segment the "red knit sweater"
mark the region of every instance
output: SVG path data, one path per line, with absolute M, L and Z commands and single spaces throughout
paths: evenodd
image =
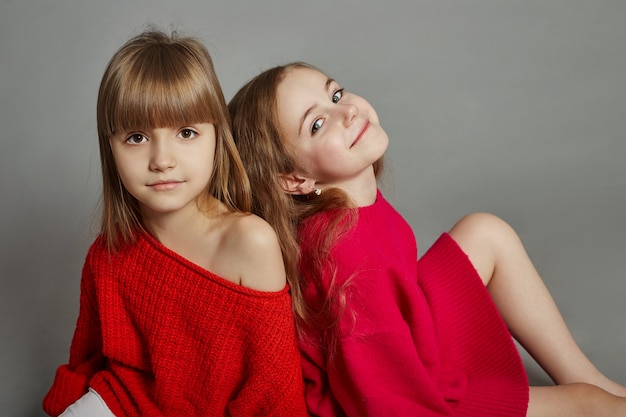
M 102 237 L 96 240 L 90 249 L 83 269 L 79 316 L 71 347 L 69 363 L 58 368 L 52 387 L 43 401 L 44 410 L 55 417 L 92 387 L 97 391 L 116 416 L 305 416 L 303 388 L 289 289 L 270 293 L 255 291 L 236 285 L 205 270 L 169 250 L 148 234 L 140 233 L 136 244 L 123 246 L 109 257 Z
M 333 362 L 329 361 L 319 344 L 319 334 L 311 328 L 300 344 L 303 355 L 303 371 L 306 382 L 306 402 L 315 416 L 418 416 L 422 417 L 461 416 L 471 417 L 526 416 L 529 390 L 526 374 L 517 349 L 487 290 L 468 258 L 449 235 L 444 234 L 418 262 L 415 239 L 410 227 L 379 193 L 375 204 L 358 210 L 357 224 L 333 249 L 330 259 L 336 262 L 336 287 L 345 285 L 346 309 L 339 322 L 339 338 Z M 313 268 L 306 256 L 309 251 L 307 234 L 324 232 L 328 213 L 308 219 L 301 228 L 304 270 Z M 309 285 L 304 294 L 312 306 L 319 306 L 332 274 L 329 269 L 319 275 L 323 286 Z

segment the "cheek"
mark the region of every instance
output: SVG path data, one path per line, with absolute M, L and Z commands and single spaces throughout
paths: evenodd
M 372 118 L 378 125 L 379 123 L 379 119 L 377 114 L 375 110 L 371 104 L 363 98 L 360 105 L 360 108 L 367 112 L 367 113 L 371 119 Z
M 339 146 L 334 146 L 331 144 L 327 144 L 323 146 L 302 154 L 301 162 L 301 166 L 310 173 L 323 174 L 334 171 L 346 163 L 345 149 Z
M 215 149 L 212 147 L 208 147 L 196 152 L 193 156 L 193 160 L 192 164 L 194 165 L 196 172 L 204 176 L 208 177 L 212 174 L 215 163 Z
M 131 192 L 134 186 L 133 180 L 137 181 L 138 173 L 133 168 L 133 164 L 127 164 L 121 163 L 117 165 L 117 171 L 121 181 L 125 188 L 130 192 Z
M 113 156 L 112 160 L 115 166 L 117 173 L 125 186 L 128 178 L 132 177 L 133 167 L 137 165 L 129 162 L 127 157 L 125 158 L 121 155 L 114 153 L 113 152 Z

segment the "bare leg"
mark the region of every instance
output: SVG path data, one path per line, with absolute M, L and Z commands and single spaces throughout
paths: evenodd
M 591 417 L 600 416 L 605 417 L 622 416 L 626 415 L 626 398 L 615 396 L 593 385 L 587 384 L 570 384 L 545 387 L 530 387 L 530 401 L 526 417 Z
M 574 340 L 549 292 L 529 258 L 517 234 L 507 223 L 495 216 L 484 213 L 476 213 L 464 217 L 450 230 L 450 234 L 468 255 L 484 282 L 502 316 L 513 335 L 550 376 L 556 384 L 586 383 L 595 385 L 615 395 L 626 397 L 626 387 L 609 380 L 591 363 Z

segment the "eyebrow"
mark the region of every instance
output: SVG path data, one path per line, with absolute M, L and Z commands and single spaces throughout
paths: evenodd
M 314 109 L 315 105 L 313 105 L 306 110 L 304 114 L 300 120 L 299 125 L 298 135 L 301 136 L 302 134 L 302 129 L 304 125 L 304 122 Z M 329 90 L 331 85 L 335 80 L 331 78 L 327 78 L 326 82 L 325 83 L 325 88 L 327 91 Z

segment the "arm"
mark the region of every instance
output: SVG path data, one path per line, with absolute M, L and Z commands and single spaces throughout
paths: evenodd
M 236 417 L 261 416 L 294 417 L 307 416 L 299 351 L 297 345 L 290 294 L 286 288 L 274 296 L 261 300 L 250 300 L 250 319 L 246 335 L 247 339 L 243 348 L 244 353 L 245 373 L 242 388 L 237 395 L 228 405 L 229 415 Z
M 404 314 L 415 308 L 414 301 L 406 293 L 411 289 L 395 286 L 391 271 L 384 271 L 362 258 L 349 258 L 337 253 L 335 259 L 340 260 L 337 272 L 337 285 L 348 282 L 346 289 L 346 311 L 340 318 L 337 348 L 332 359 L 327 362 L 313 345 L 301 344 L 304 353 L 303 370 L 307 385 L 307 403 L 315 415 L 382 416 L 393 415 L 454 416 L 452 409 L 447 403 L 431 373 L 437 358 L 432 348 L 432 335 L 424 330 L 424 340 L 419 340 L 421 328 L 417 334 L 407 324 Z M 346 253 L 359 253 L 352 248 L 347 248 Z M 430 315 L 426 308 L 424 314 Z M 351 271 L 360 271 L 354 275 Z
M 334 362 L 329 365 L 328 372 L 329 384 L 337 400 L 348 416 L 416 415 L 427 417 L 454 416 L 452 410 L 445 402 L 435 383 L 431 379 L 417 355 L 401 347 L 406 346 L 408 341 L 402 335 L 380 333 L 371 335 L 360 340 L 355 337 L 344 338 L 339 342 L 337 355 Z
M 79 315 L 70 350 L 69 364 L 61 365 L 57 370 L 53 384 L 43 401 L 43 408 L 49 415 L 56 416 L 63 412 L 66 408 L 87 392 L 89 380 L 93 374 L 103 367 L 102 343 L 99 320 L 97 310 L 95 296 L 94 275 L 90 263 L 89 255 L 82 273 Z
M 281 253 L 277 237 L 270 225 L 258 217 L 251 215 L 240 218 L 231 230 L 232 242 L 236 242 L 236 253 L 232 259 L 237 265 L 242 286 L 261 293 L 249 300 L 246 312 L 250 317 L 244 348 L 247 373 L 243 387 L 234 400 L 230 402 L 228 407 L 231 415 L 245 417 L 253 415 L 294 417 L 307 416 L 299 353 L 296 338 L 294 316 Z

